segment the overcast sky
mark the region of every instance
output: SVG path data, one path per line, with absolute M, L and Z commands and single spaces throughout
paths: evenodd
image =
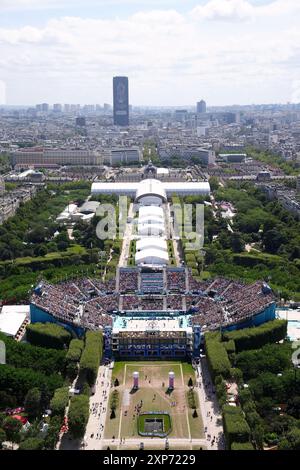
M 112 76 L 126 74 L 129 78 L 130 103 L 134 105 L 190 105 L 203 98 L 211 105 L 300 102 L 300 0 L 0 0 L 0 100 L 0 105 L 5 99 L 6 104 L 34 104 L 42 102 L 81 103 L 112 103 Z

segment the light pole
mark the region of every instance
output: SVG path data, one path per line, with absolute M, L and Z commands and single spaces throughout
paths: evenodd
M 103 265 L 102 261 L 103 259 L 106 255 L 106 251 L 99 251 L 100 262 L 101 268 L 101 278 L 102 276 L 102 271 Z

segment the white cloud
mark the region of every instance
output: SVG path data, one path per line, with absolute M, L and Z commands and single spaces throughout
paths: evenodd
M 281 16 L 277 12 L 283 0 L 277 0 L 264 7 L 255 7 L 245 0 L 231 0 L 231 9 L 222 11 L 219 7 L 228 3 L 223 0 L 211 0 L 197 9 L 197 13 L 181 14 L 175 10 L 140 11 L 125 19 L 96 19 L 73 17 L 65 17 L 49 20 L 46 25 L 38 27 L 29 25 L 18 28 L 0 28 L 1 55 L 0 60 L 1 79 L 7 82 L 7 101 L 17 103 L 45 101 L 54 102 L 63 101 L 96 102 L 111 101 L 111 82 L 113 74 L 127 74 L 130 79 L 130 94 L 132 104 L 191 104 L 204 95 L 210 103 L 218 103 L 290 100 L 294 93 L 293 84 L 299 75 L 300 59 L 300 36 L 298 25 L 297 10 L 292 10 L 296 4 L 291 0 L 285 0 L 287 6 Z M 228 19 L 255 18 L 255 21 L 236 21 L 233 28 Z M 218 19 L 226 14 L 226 21 L 215 23 L 207 20 Z M 266 22 L 266 9 L 272 13 Z
M 192 15 L 199 19 L 218 20 L 229 20 L 235 19 L 239 20 L 252 17 L 254 12 L 254 7 L 246 0 L 211 0 L 204 5 L 200 5 L 194 8 Z
M 197 6 L 191 11 L 191 16 L 197 19 L 210 20 L 225 20 L 233 21 L 248 20 L 262 17 L 269 18 L 267 17 L 281 16 L 286 14 L 295 13 L 300 11 L 300 4 L 299 0 L 277 0 L 265 5 L 255 5 L 247 0 L 209 0 L 206 4 Z

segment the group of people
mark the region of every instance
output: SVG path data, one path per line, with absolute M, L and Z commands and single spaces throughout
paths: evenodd
M 191 320 L 192 324 L 196 324 L 202 326 L 206 325 L 209 327 L 214 328 L 214 326 L 222 321 L 223 315 L 222 307 L 220 303 L 209 297 L 187 296 L 186 299 L 187 308 L 193 308 L 195 315 L 192 316 Z
M 149 296 L 127 295 L 121 296 L 121 301 L 120 306 L 121 310 L 164 310 L 164 300 L 163 296 Z M 166 306 L 167 310 L 183 310 L 183 296 L 179 295 L 168 295 L 166 298 Z
M 186 280 L 185 271 L 175 271 L 167 270 L 167 289 L 168 291 L 172 291 L 185 292 L 186 290 Z
M 151 296 L 149 297 L 141 297 L 140 302 L 140 306 L 141 310 L 163 310 L 164 305 L 163 304 L 163 297 Z
M 162 296 L 149 296 L 127 295 L 123 295 L 121 299 L 120 305 L 122 310 L 164 310 L 164 302 Z
M 220 324 L 224 326 L 228 325 L 234 321 L 245 319 L 260 312 L 269 306 L 274 300 L 274 296 L 271 291 L 266 293 L 263 292 L 263 283 L 258 281 L 250 285 L 246 285 L 236 281 L 225 280 L 220 278 L 215 280 L 207 289 L 208 294 L 211 289 L 217 292 L 217 296 L 211 297 L 206 293 L 205 295 L 185 295 L 187 309 L 194 313 L 191 319 L 192 324 L 196 325 L 205 326 L 212 330 L 218 328 Z
M 107 313 L 118 310 L 119 305 L 119 300 L 117 294 L 109 294 L 105 296 L 97 297 L 85 303 L 84 307 L 83 320 L 85 322 L 97 326 L 108 326 L 113 324 L 112 316 Z
M 105 414 L 107 410 L 107 405 L 106 405 L 108 398 L 109 382 L 105 381 L 106 371 L 108 369 L 105 369 L 101 376 L 96 380 L 96 386 L 98 386 L 101 380 L 100 386 L 105 388 L 102 391 L 102 401 L 98 402 L 94 402 L 90 408 L 90 414 L 91 414 L 100 421 L 101 415 Z M 90 436 L 91 439 L 95 438 L 100 440 L 102 438 L 104 429 L 104 425 L 100 422 L 98 425 L 98 430 L 95 436 L 95 432 L 91 433 Z
M 183 310 L 183 296 L 179 295 L 168 295 L 167 298 L 167 309 L 170 310 Z
M 130 292 L 134 292 L 137 290 L 138 286 L 138 271 L 124 271 L 120 270 L 119 275 L 119 292 L 121 293 Z
M 121 309 L 124 310 L 138 310 L 139 308 L 139 297 L 136 295 L 126 295 L 122 296 L 121 297 Z
M 119 295 L 115 290 L 115 279 L 104 284 L 101 280 L 85 278 L 69 281 L 56 285 L 52 285 L 46 282 L 41 282 L 39 291 L 34 293 L 31 299 L 32 303 L 60 320 L 92 328 L 112 326 L 113 322 L 111 314 L 116 311 L 123 310 L 139 310 L 143 311 L 152 310 L 185 310 L 192 315 L 190 324 L 205 327 L 210 330 L 217 329 L 221 324 L 225 326 L 238 320 L 243 320 L 262 311 L 274 301 L 273 292 L 263 290 L 263 283 L 259 281 L 249 285 L 236 281 L 220 278 L 208 281 L 196 281 L 188 271 L 189 293 L 186 294 L 185 271 L 174 271 L 167 269 L 167 280 L 168 288 L 179 287 L 179 293 L 171 295 Z M 120 270 L 120 290 L 137 290 L 139 270 Z M 145 273 L 141 274 L 150 281 L 152 273 Z M 159 282 L 162 273 L 153 273 L 154 279 L 157 274 Z M 197 293 L 192 293 L 197 286 Z
M 263 309 L 270 303 L 274 301 L 272 292 L 264 294 L 262 288 L 262 283 L 258 281 L 248 286 L 245 286 L 234 293 L 231 297 L 228 304 L 226 306 L 226 311 L 229 318 L 234 320 L 246 317 L 250 314 L 258 313 Z
M 36 306 L 58 318 L 66 321 L 71 322 L 79 318 L 80 314 L 80 310 L 79 305 L 72 301 L 72 299 L 69 299 L 68 293 L 63 290 L 58 286 L 54 286 L 49 284 L 43 284 L 40 294 L 34 293 L 31 299 L 31 302 L 36 305 Z
M 139 403 L 135 406 L 133 415 L 133 419 L 135 419 L 135 413 L 138 416 L 140 413 L 143 406 L 143 400 L 141 399 Z
M 205 292 L 206 289 L 210 286 L 211 282 L 212 281 L 199 281 L 193 277 L 190 271 L 188 273 L 188 279 L 189 291 L 192 292 Z

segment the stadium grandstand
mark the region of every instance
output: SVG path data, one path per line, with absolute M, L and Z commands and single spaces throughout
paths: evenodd
M 166 230 L 168 218 L 168 185 L 172 185 L 172 192 L 187 194 L 209 194 L 209 183 L 197 183 L 191 188 L 189 183 L 184 183 L 184 188 L 174 187 L 183 183 L 163 183 L 154 179 L 147 179 L 139 183 L 119 183 L 127 190 L 135 195 L 135 203 L 139 204 L 138 218 L 133 221 L 138 227 L 136 238 L 135 266 L 118 265 L 115 280 L 106 282 L 98 279 L 89 278 L 70 280 L 54 286 L 42 280 L 32 293 L 30 310 L 32 323 L 39 322 L 56 322 L 64 326 L 75 335 L 82 336 L 86 330 L 102 329 L 105 336 L 105 357 L 141 357 L 148 358 L 159 357 L 170 358 L 198 356 L 204 333 L 208 331 L 237 329 L 260 324 L 275 318 L 275 297 L 270 288 L 265 282 L 260 281 L 247 285 L 239 281 L 221 278 L 204 281 L 196 280 L 184 265 L 170 266 Z M 91 192 L 102 193 L 113 191 L 107 186 L 111 183 L 93 183 Z M 121 194 L 122 187 L 113 182 L 114 194 Z M 129 244 L 127 238 L 123 245 L 123 251 Z M 122 260 L 127 258 L 121 255 Z
M 86 329 L 93 330 L 102 329 L 107 337 L 105 354 L 109 357 L 117 355 L 153 357 L 159 355 L 164 345 L 164 357 L 174 357 L 198 354 L 202 336 L 207 331 L 236 329 L 258 325 L 275 318 L 275 297 L 270 288 L 265 282 L 260 281 L 247 285 L 239 281 L 219 278 L 203 282 L 196 281 L 196 290 L 190 272 L 185 268 L 173 268 L 165 267 L 162 272 L 144 272 L 138 267 L 119 268 L 118 279 L 119 289 L 116 280 L 114 286 L 95 279 L 70 280 L 56 285 L 41 281 L 32 294 L 30 310 L 32 322 L 55 322 L 61 324 L 80 337 Z M 148 342 L 153 335 L 157 340 Z M 131 350 L 128 342 L 131 337 Z M 181 347 L 185 340 L 185 348 Z

